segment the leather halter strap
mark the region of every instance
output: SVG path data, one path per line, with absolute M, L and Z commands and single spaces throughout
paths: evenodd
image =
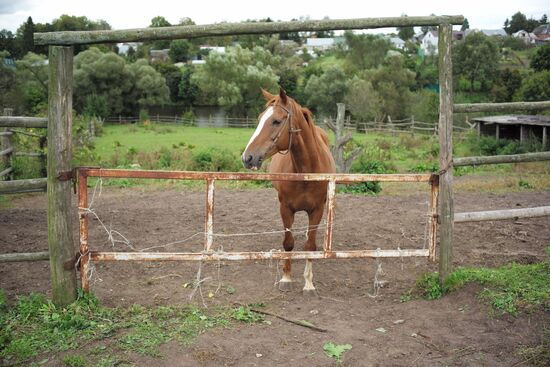
M 297 133 L 301 131 L 301 129 L 296 129 L 292 127 L 291 116 L 292 118 L 292 111 L 288 109 L 281 105 L 276 105 L 273 107 L 279 107 L 284 110 L 287 114 L 287 118 L 286 118 L 277 135 L 272 140 L 272 146 L 275 146 L 282 133 L 284 130 L 285 125 L 288 124 L 289 139 L 289 143 L 288 148 L 284 151 L 278 150 L 279 155 L 280 154 L 285 155 L 289 153 L 292 145 L 292 138 L 294 133 Z

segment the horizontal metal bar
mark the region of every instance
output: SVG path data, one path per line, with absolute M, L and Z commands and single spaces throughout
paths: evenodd
M 179 253 L 173 252 L 169 253 L 149 252 L 104 252 L 90 251 L 90 257 L 92 261 L 211 261 L 228 260 L 232 261 L 251 260 L 271 260 L 294 259 L 315 259 L 319 260 L 323 259 L 366 258 L 412 257 L 429 257 L 429 249 L 403 249 L 401 250 L 370 250 L 336 251 L 329 252 L 319 251 L 265 252 L 220 252 L 198 253 Z
M 542 207 L 525 208 L 517 209 L 512 209 L 488 211 L 454 213 L 454 223 L 483 221 L 502 220 L 518 218 L 526 218 L 546 216 L 550 216 L 550 206 L 544 206 Z
M 89 177 L 116 178 L 160 179 L 199 180 L 211 179 L 220 180 L 250 180 L 291 181 L 327 181 L 334 180 L 340 183 L 346 183 L 372 181 L 389 182 L 429 182 L 432 176 L 431 174 L 325 174 L 319 173 L 313 174 L 290 173 L 292 174 L 278 173 L 255 173 L 233 172 L 207 172 L 185 171 L 142 170 L 113 169 L 91 168 L 83 167 L 78 169 L 85 175 Z
M 16 253 L 0 254 L 0 263 L 5 262 L 15 262 L 30 261 L 49 260 L 49 252 L 45 251 L 46 252 L 24 253 Z
M 424 26 L 436 26 L 442 24 L 450 24 L 459 25 L 463 23 L 465 18 L 461 15 L 455 16 L 423 16 L 346 19 L 307 20 L 301 21 L 267 22 L 223 23 L 204 25 L 193 25 L 120 30 L 78 31 L 51 32 L 45 33 L 34 33 L 34 45 L 68 45 L 147 41 L 154 40 L 164 40 L 218 36 L 252 34 L 266 34 L 286 32 L 338 30 L 369 29 L 391 27 Z
M 530 153 L 509 155 L 487 156 L 462 157 L 453 159 L 453 164 L 455 167 L 462 166 L 494 164 L 507 163 L 516 163 L 529 162 L 550 160 L 550 151 L 544 152 Z
M 10 116 L 0 116 L 0 127 L 8 127 L 31 128 L 47 128 L 48 122 L 47 118 L 26 117 Z
M 27 192 L 45 191 L 47 187 L 47 178 L 38 178 L 36 179 L 30 179 L 7 181 L 0 181 L 0 194 L 11 194 Z
M 454 104 L 453 108 L 455 113 L 482 112 L 502 112 L 525 111 L 538 111 L 543 110 L 550 109 L 550 101 L 542 101 L 538 102 L 518 102 L 496 103 L 478 103 Z

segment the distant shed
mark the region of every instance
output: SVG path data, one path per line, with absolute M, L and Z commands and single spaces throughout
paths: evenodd
M 550 127 L 550 116 L 542 115 L 502 115 L 498 116 L 479 117 L 471 119 L 477 124 L 478 135 L 483 135 L 494 136 L 498 139 L 503 139 L 518 140 L 522 143 L 530 139 L 536 139 L 542 142 L 544 148 L 548 148 L 548 131 Z

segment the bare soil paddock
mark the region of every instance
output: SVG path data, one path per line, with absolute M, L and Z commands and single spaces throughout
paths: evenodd
M 241 325 L 227 329 L 220 328 L 204 333 L 188 348 L 172 341 L 162 347 L 163 357 L 154 359 L 131 354 L 127 359 L 138 365 L 159 366 L 328 366 L 338 364 L 323 354 L 323 343 L 350 344 L 354 347 L 344 354 L 342 366 L 511 366 L 520 361 L 516 348 L 538 343 L 544 327 L 550 327 L 550 315 L 541 310 L 516 317 L 494 315 L 477 296 L 479 286 L 471 286 L 435 301 L 415 300 L 401 303 L 401 295 L 412 287 L 420 274 L 437 269 L 437 263 L 429 263 L 424 259 L 398 258 L 379 261 L 383 271 L 377 275 L 385 283 L 374 298 L 373 282 L 378 263 L 372 260 L 329 260 L 314 262 L 314 280 L 320 299 L 306 299 L 301 295 L 303 262 L 293 263 L 294 290 L 287 293 L 280 293 L 275 285 L 279 273 L 275 262 L 225 262 L 202 264 L 202 276 L 209 279 L 202 283 L 203 299 L 197 294 L 191 302 L 210 306 L 262 302 L 268 310 L 295 319 L 307 320 L 329 331 L 321 333 L 267 316 L 273 324 Z M 122 189 L 104 187 L 93 203 L 93 208 L 106 226 L 122 233 L 136 250 L 158 245 L 157 251 L 201 251 L 204 239 L 199 233 L 204 231 L 204 192 L 186 189 L 159 190 L 138 188 Z M 426 194 L 368 197 L 338 194 L 333 249 L 422 248 L 425 238 L 425 227 L 428 205 L 427 186 Z M 457 224 L 455 229 L 454 266 L 493 267 L 513 262 L 527 263 L 539 261 L 545 257 L 545 247 L 550 245 L 550 219 L 544 218 Z M 191 289 L 184 286 L 196 277 L 199 264 L 195 262 L 177 263 L 95 263 L 92 288 L 102 303 L 111 306 L 137 303 L 147 305 L 188 303 Z M 276 194 L 272 189 L 240 190 L 221 189 L 216 191 L 215 232 L 222 234 L 260 233 L 281 230 Z M 47 250 L 46 204 L 45 195 L 29 195 L 14 200 L 10 208 L 0 210 L 0 247 L 2 253 L 41 251 Z M 50 288 L 48 262 L 0 264 L 0 285 L 10 298 L 33 291 L 48 293 Z M 485 210 L 546 205 L 550 202 L 550 191 L 502 194 L 457 194 L 455 203 L 457 211 Z M 281 250 L 282 233 L 248 236 L 216 237 L 215 248 L 230 251 Z M 107 250 L 113 248 L 98 220 L 90 220 L 90 248 Z M 305 233 L 299 232 L 306 223 L 306 216 L 301 214 L 295 224 L 297 249 L 302 249 Z M 129 250 L 126 244 L 116 243 L 115 250 Z M 316 241 L 322 245 L 323 228 Z M 78 233 L 75 209 L 75 242 Z

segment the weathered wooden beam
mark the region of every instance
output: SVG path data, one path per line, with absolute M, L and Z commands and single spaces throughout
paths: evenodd
M 5 176 L 13 172 L 13 168 L 11 167 L 9 167 L 0 172 L 0 177 L 1 177 Z
M 28 192 L 45 191 L 47 184 L 47 178 L 36 178 L 34 179 L 30 179 L 7 181 L 0 181 L 0 194 L 12 194 Z
M 469 157 L 453 158 L 453 164 L 455 167 L 460 166 L 473 166 L 491 164 L 511 163 L 530 162 L 550 160 L 550 151 L 545 152 L 530 153 L 509 155 L 487 156 L 477 156 Z
M 14 152 L 14 148 L 12 147 L 10 147 L 6 149 L 0 151 L 0 156 L 6 156 L 10 155 Z
M 74 260 L 75 253 L 73 240 L 71 206 L 71 180 L 61 180 L 62 173 L 71 171 L 72 135 L 72 96 L 73 74 L 73 55 L 74 51 L 72 47 L 50 46 L 49 51 L 49 86 L 48 101 L 49 105 L 48 132 L 47 176 L 48 208 L 48 244 L 50 256 L 50 267 L 53 302 L 58 305 L 66 305 L 76 300 L 76 275 L 74 267 L 67 267 L 64 265 Z
M 265 34 L 286 32 L 340 30 L 365 29 L 393 27 L 422 26 L 431 26 L 446 23 L 458 25 L 463 23 L 464 18 L 461 14 L 456 16 L 423 16 L 347 19 L 306 20 L 302 21 L 230 23 L 223 23 L 204 25 L 195 25 L 149 28 L 118 30 L 82 31 L 34 33 L 34 45 L 67 45 L 130 42 L 157 40 L 164 40 L 231 35 L 258 34 Z
M 539 207 L 514 209 L 487 211 L 471 212 L 455 213 L 454 220 L 455 223 L 484 221 L 501 220 L 520 218 L 526 218 L 546 216 L 550 216 L 550 206 Z
M 457 113 L 482 112 L 503 112 L 526 111 L 539 111 L 543 110 L 550 109 L 550 101 L 541 101 L 539 102 L 518 102 L 496 103 L 477 103 L 455 104 L 454 107 L 454 112 Z
M 439 270 L 439 279 L 442 284 L 452 270 L 452 254 L 453 220 L 454 207 L 453 198 L 452 138 L 453 128 L 453 82 L 451 53 L 452 35 L 452 26 L 449 24 L 441 24 L 439 27 L 439 41 L 438 45 L 439 67 L 440 100 L 439 107 L 440 112 L 438 129 L 439 131 L 439 145 L 440 149 L 439 158 L 440 173 L 439 180 L 440 184 L 439 203 L 440 235 Z
M 15 155 L 18 156 L 36 157 L 42 157 L 46 154 L 39 152 L 16 152 Z
M 48 122 L 47 118 L 28 117 L 12 116 L 0 116 L 0 127 L 7 127 L 30 128 L 47 128 Z
M 0 137 L 5 137 L 14 135 L 13 134 L 13 132 L 11 131 L 0 131 Z
M 49 260 L 49 252 L 35 252 L 33 253 L 18 253 L 0 254 L 0 263 L 7 262 L 15 262 L 32 261 Z

